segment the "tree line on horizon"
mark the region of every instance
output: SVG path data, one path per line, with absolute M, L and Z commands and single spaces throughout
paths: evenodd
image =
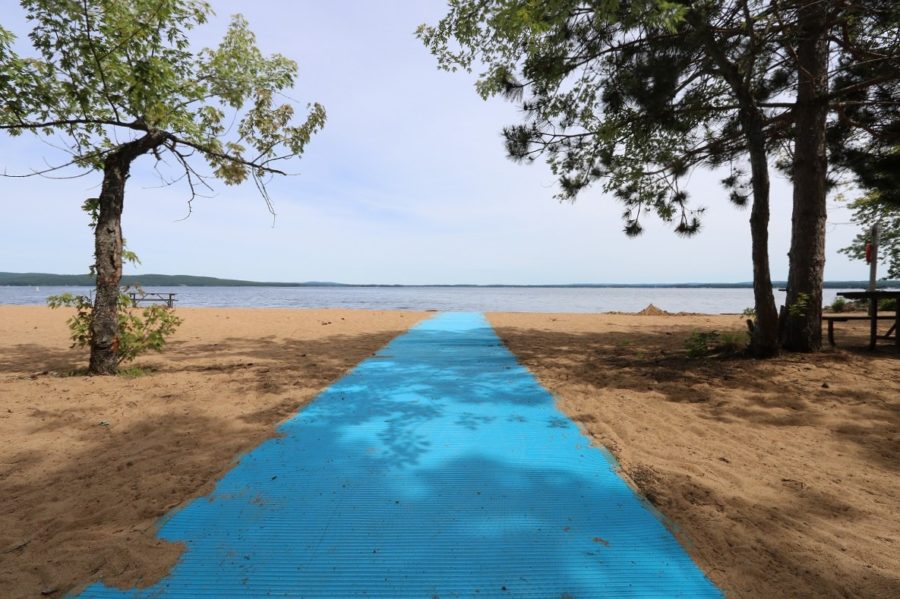
M 524 122 L 504 129 L 507 153 L 516 161 L 546 160 L 559 182 L 559 199 L 572 201 L 595 184 L 624 203 L 625 234 L 639 235 L 643 216 L 653 212 L 686 237 L 700 230 L 704 208 L 691 206 L 685 181 L 694 167 L 725 171 L 722 182 L 732 203 L 750 208 L 755 316 L 751 333 L 751 352 L 761 358 L 780 352 L 820 350 L 827 192 L 841 179 L 855 178 L 877 211 L 897 207 L 898 105 L 900 5 L 891 0 L 627 0 L 448 0 L 448 14 L 435 25 L 422 25 L 416 32 L 444 70 L 483 68 L 475 88 L 484 97 L 502 95 L 521 106 Z M 293 104 L 277 100 L 296 81 L 297 63 L 281 55 L 263 56 L 245 19 L 236 15 L 218 47 L 192 51 L 189 32 L 207 21 L 212 7 L 202 0 L 20 0 L 32 28 L 29 38 L 36 56 L 21 56 L 13 50 L 13 35 L 0 26 L 0 129 L 12 134 L 58 135 L 67 141 L 68 161 L 31 174 L 44 176 L 69 166 L 104 175 L 100 195 L 84 202 L 94 232 L 96 292 L 90 322 L 90 372 L 105 375 L 116 371 L 119 334 L 116 315 L 123 260 L 129 257 L 120 228 L 126 185 L 133 164 L 144 155 L 175 169 L 163 184 L 183 183 L 189 190 L 188 206 L 215 178 L 229 185 L 252 181 L 271 211 L 266 184 L 271 176 L 287 174 L 278 163 L 299 158 L 326 120 L 323 106 L 312 103 L 297 121 Z M 787 174 L 793 182 L 793 212 L 787 302 L 780 311 L 775 306 L 768 255 L 769 181 L 772 168 Z M 197 163 L 205 163 L 211 174 L 200 173 Z
M 518 161 L 545 160 L 559 181 L 559 200 L 573 201 L 594 184 L 623 202 L 626 235 L 641 234 L 641 219 L 649 212 L 674 225 L 675 233 L 690 236 L 701 228 L 703 208 L 691 206 L 685 180 L 698 166 L 726 172 L 722 184 L 733 204 L 750 207 L 755 315 L 751 332 L 751 352 L 758 357 L 776 356 L 780 349 L 817 352 L 821 347 L 821 319 L 827 194 L 838 181 L 849 177 L 873 195 L 876 211 L 897 206 L 900 58 L 900 5 L 892 0 L 637 0 L 622 2 L 571 0 L 449 0 L 449 13 L 435 25 L 423 24 L 417 34 L 446 71 L 481 69 L 475 89 L 485 98 L 498 95 L 517 103 L 523 112 L 523 122 L 503 129 L 508 155 Z M 769 265 L 768 242 L 770 172 L 774 169 L 787 174 L 793 184 L 793 210 L 786 306 L 776 310 Z
M 322 281 L 284 282 L 256 281 L 187 275 L 170 275 L 149 273 L 142 275 L 123 275 L 121 281 L 123 285 L 151 286 L 228 287 L 333 287 L 390 288 L 400 287 L 449 288 L 673 288 L 700 289 L 737 289 L 752 288 L 752 282 L 742 282 L 718 283 L 714 282 L 664 283 L 582 283 L 560 284 L 470 284 L 466 283 L 428 284 L 362 283 L 346 283 Z M 70 275 L 47 273 L 16 273 L 0 272 L 0 286 L 71 286 L 92 287 L 97 280 L 92 274 Z M 861 280 L 834 280 L 824 282 L 822 287 L 832 289 L 851 289 L 866 286 L 868 281 Z M 881 279 L 879 286 L 885 288 L 900 288 L 900 279 Z M 772 284 L 777 287 L 785 287 L 786 281 L 776 281 Z

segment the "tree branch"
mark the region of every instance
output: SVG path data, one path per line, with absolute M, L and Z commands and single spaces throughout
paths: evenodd
M 219 152 L 203 146 L 183 139 L 171 134 L 167 134 L 170 139 L 177 143 L 194 149 L 203 154 L 226 160 L 249 167 L 252 169 L 259 169 L 272 174 L 287 175 L 286 172 L 267 166 L 269 161 L 259 162 L 248 160 L 226 153 Z
M 117 121 L 121 120 L 117 107 L 110 97 L 106 78 L 100 61 L 97 55 L 93 39 L 91 34 L 90 17 L 87 0 L 82 0 L 83 12 L 85 23 L 85 29 L 91 54 L 94 59 L 103 89 L 103 95 L 112 109 Z
M 146 124 L 139 120 L 127 123 L 118 120 L 96 119 L 83 118 L 81 119 L 64 119 L 41 122 L 27 122 L 23 120 L 17 115 L 20 120 L 18 124 L 0 124 L 0 130 L 19 129 L 39 129 L 64 126 L 91 125 L 100 125 L 120 127 L 146 132 L 148 128 Z

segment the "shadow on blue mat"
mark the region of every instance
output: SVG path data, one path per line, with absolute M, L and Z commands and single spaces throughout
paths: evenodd
M 662 524 L 615 472 L 614 466 L 554 405 L 553 399 L 513 357 L 480 314 L 449 313 L 424 322 L 398 338 L 324 392 L 303 411 L 280 427 L 280 434 L 246 455 L 218 484 L 214 492 L 166 518 L 158 532 L 163 539 L 185 542 L 187 549 L 171 574 L 150 588 L 120 591 L 95 584 L 84 590 L 82 597 L 235 597 L 258 596 L 309 597 L 636 597 L 721 596 Z

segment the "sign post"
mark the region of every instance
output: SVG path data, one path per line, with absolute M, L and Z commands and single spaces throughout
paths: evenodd
M 877 269 L 878 256 L 879 234 L 879 226 L 877 223 L 872 225 L 870 236 L 870 247 L 871 247 L 869 255 L 870 274 L 869 281 L 869 291 L 876 291 Z

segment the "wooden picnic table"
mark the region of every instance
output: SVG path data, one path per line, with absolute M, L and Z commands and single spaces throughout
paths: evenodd
M 175 300 L 176 293 L 145 293 L 130 292 L 129 294 L 131 298 L 133 307 L 137 307 L 142 302 L 158 302 L 165 303 L 170 308 L 174 308 L 174 303 L 179 300 Z
M 878 337 L 878 304 L 880 300 L 892 298 L 896 300 L 895 312 L 895 316 L 893 324 L 888 331 L 882 338 L 890 338 L 892 333 L 896 347 L 900 350 L 900 290 L 896 289 L 892 290 L 886 290 L 885 289 L 872 291 L 856 291 L 838 292 L 837 295 L 850 299 L 857 300 L 868 300 L 870 307 L 868 318 L 870 321 L 870 336 L 869 349 L 874 351 Z

